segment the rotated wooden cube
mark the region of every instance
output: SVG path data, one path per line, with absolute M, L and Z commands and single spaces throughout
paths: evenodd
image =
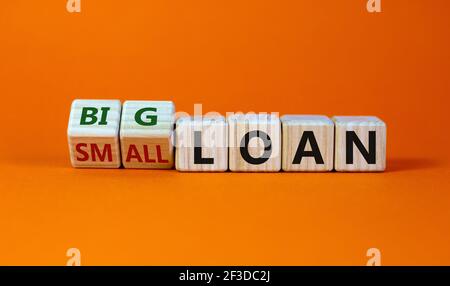
M 68 127 L 68 139 L 71 162 L 73 167 L 92 168 L 118 168 L 121 164 L 120 155 L 119 132 L 119 127 L 121 115 L 121 104 L 119 100 L 74 100 L 72 104 L 71 109 Z
M 227 118 L 229 126 L 229 167 L 231 171 L 242 172 L 276 172 L 281 170 L 281 131 L 280 120 L 277 115 L 269 114 L 237 114 L 232 115 Z
M 335 123 L 335 171 L 361 172 L 384 171 L 386 167 L 386 125 L 383 121 L 376 117 L 370 116 L 336 116 L 332 118 Z
M 281 117 L 282 127 L 282 169 L 285 171 L 331 171 L 334 166 L 333 162 L 334 138 L 334 123 L 327 116 L 315 115 L 285 115 Z
M 169 101 L 126 101 L 123 106 L 122 117 L 120 132 L 120 138 L 122 154 L 122 163 L 125 168 L 166 169 L 173 168 L 174 162 L 174 134 L 175 108 L 173 102 Z
M 203 117 L 182 117 L 177 120 L 176 127 L 176 152 L 175 161 L 176 169 L 180 171 L 198 171 L 215 172 L 226 171 L 228 168 L 228 124 L 223 116 L 217 116 Z

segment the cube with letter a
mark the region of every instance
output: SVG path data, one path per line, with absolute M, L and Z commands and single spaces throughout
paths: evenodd
M 174 164 L 174 134 L 175 108 L 173 102 L 169 101 L 126 101 L 123 106 L 120 133 L 120 138 L 122 154 L 122 163 L 125 168 L 166 169 L 171 169 Z
M 320 171 L 331 171 L 334 166 L 333 162 L 334 138 L 334 123 L 327 116 L 319 115 L 285 115 L 281 117 L 282 127 L 282 169 L 289 172 L 294 171 L 305 171 L 309 172 Z
M 373 116 L 336 116 L 332 118 L 335 123 L 335 171 L 360 172 L 365 172 L 384 171 L 386 166 L 386 124 L 378 118 Z
M 71 162 L 73 167 L 96 168 L 118 168 L 121 164 L 120 156 L 119 129 L 121 113 L 121 104 L 119 100 L 74 100 L 72 104 L 68 127 L 68 139 Z

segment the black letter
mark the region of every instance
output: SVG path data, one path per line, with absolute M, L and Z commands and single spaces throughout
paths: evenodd
M 271 143 L 271 139 L 268 134 L 262 131 L 258 130 L 254 130 L 247 133 L 241 141 L 240 147 L 240 151 L 241 155 L 246 162 L 255 165 L 257 165 L 265 163 L 270 157 L 272 152 Z M 253 158 L 249 153 L 248 150 L 249 140 L 255 137 L 260 137 L 264 142 L 264 152 L 261 157 L 257 158 Z
M 300 164 L 303 157 L 314 157 L 315 159 L 316 164 L 324 164 L 323 158 L 322 157 L 315 137 L 313 131 L 305 131 L 303 134 L 301 139 L 292 164 Z M 311 147 L 311 151 L 305 151 L 306 143 L 307 145 L 308 140 L 309 140 Z
M 376 164 L 376 131 L 369 131 L 369 151 L 367 151 L 358 137 L 354 131 L 346 131 L 346 164 L 353 164 L 353 143 L 355 144 L 368 164 Z
M 194 131 L 194 164 L 214 164 L 214 158 L 202 158 L 202 140 L 201 131 Z

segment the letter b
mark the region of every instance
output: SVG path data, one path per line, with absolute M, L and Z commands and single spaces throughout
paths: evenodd
M 99 109 L 94 107 L 84 107 L 83 109 L 82 107 L 82 112 L 80 121 L 80 125 L 93 125 L 97 123 L 98 119 L 97 115 L 99 111 Z M 101 109 L 100 107 L 101 113 L 101 118 L 99 122 L 98 121 L 98 125 L 107 125 L 107 115 L 110 109 L 109 107 L 102 107 Z

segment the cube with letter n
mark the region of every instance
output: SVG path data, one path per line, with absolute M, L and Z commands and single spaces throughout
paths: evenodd
M 335 171 L 362 172 L 369 172 L 384 171 L 386 166 L 386 124 L 377 117 L 371 116 L 336 116 L 332 118 L 335 123 Z

